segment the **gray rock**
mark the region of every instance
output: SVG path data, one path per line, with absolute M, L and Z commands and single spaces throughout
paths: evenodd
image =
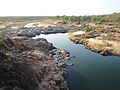
M 73 66 L 75 64 L 71 63 L 66 64 L 69 66 Z

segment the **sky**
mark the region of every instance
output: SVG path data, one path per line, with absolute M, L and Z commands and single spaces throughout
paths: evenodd
M 0 16 L 48 16 L 65 15 L 77 15 L 75 16 L 82 15 L 93 15 L 110 14 L 116 12 L 120 12 L 120 0 L 1 0 L 0 3 Z

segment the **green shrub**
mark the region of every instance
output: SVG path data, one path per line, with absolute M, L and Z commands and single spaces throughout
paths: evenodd
M 2 39 L 0 39 L 0 50 L 6 47 L 7 46 L 6 42 Z
M 116 32 L 118 31 L 114 29 L 112 30 L 110 31 L 112 32 Z
M 93 30 L 92 28 L 88 27 L 86 27 L 85 30 L 87 32 L 89 32 Z
M 77 25 L 81 24 L 80 20 L 79 22 L 78 20 Z
M 112 22 L 108 22 L 110 23 L 107 23 L 105 24 L 110 26 L 116 24 Z
M 104 30 L 102 29 L 100 30 L 99 31 L 99 32 L 104 33 Z

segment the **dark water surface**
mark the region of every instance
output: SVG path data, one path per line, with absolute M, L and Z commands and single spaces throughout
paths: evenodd
M 76 65 L 68 67 L 66 68 L 69 68 L 69 74 L 67 78 L 68 85 L 70 89 L 71 90 L 120 90 L 120 59 L 119 57 L 111 56 L 103 56 L 91 51 L 86 49 L 83 44 L 75 44 L 69 40 L 68 34 L 51 34 L 47 35 L 43 35 L 37 36 L 34 38 L 38 38 L 42 37 L 45 38 L 56 47 L 60 49 L 64 49 L 68 51 L 74 56 L 77 57 L 73 59 L 70 61 Z

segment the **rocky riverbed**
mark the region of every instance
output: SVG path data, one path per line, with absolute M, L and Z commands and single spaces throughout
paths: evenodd
M 0 68 L 1 66 L 0 73 L 0 89 L 5 90 L 68 90 L 67 84 L 64 78 L 67 74 L 67 69 L 65 69 L 65 64 L 57 59 L 52 58 L 54 57 L 48 56 L 51 53 L 47 53 L 56 48 L 52 45 L 53 44 L 47 42 L 46 40 L 42 38 L 38 39 L 32 39 L 27 37 L 17 38 L 11 39 L 7 37 L 3 36 L 1 36 L 0 39 Z M 65 53 L 64 51 L 64 55 L 68 54 L 67 50 Z
M 29 28 L 25 27 L 19 28 L 9 29 L 9 28 L 5 30 L 1 30 L 0 33 L 0 35 L 4 35 L 9 37 L 18 35 L 19 36 L 36 37 L 35 36 L 37 35 L 44 34 L 59 33 L 66 33 L 72 31 L 81 29 L 81 27 L 77 26 L 49 26 L 45 27 L 33 27 Z
M 19 36 L 24 36 L 33 37 L 37 35 L 44 34 L 58 33 L 66 33 L 70 31 L 77 30 L 81 29 L 79 28 L 81 27 L 73 26 L 50 26 L 46 27 L 39 27 L 33 28 L 29 29 L 31 28 L 26 28 L 20 29 L 18 33 L 16 34 Z
M 69 60 L 72 58 L 74 58 L 74 56 L 71 56 L 70 53 L 65 50 L 60 50 L 55 47 L 45 39 L 44 38 L 34 39 L 30 38 L 32 37 L 36 37 L 34 36 L 42 34 L 61 33 L 65 33 L 71 31 L 78 30 L 82 27 L 74 26 L 57 26 L 37 27 L 17 27 L 13 25 L 15 24 L 10 24 L 5 28 L 1 30 L 0 31 L 0 60 L 1 58 L 0 65 L 1 69 L 0 70 L 0 89 L 5 90 L 68 90 L 67 84 L 65 80 L 65 76 L 67 75 L 67 69 L 64 67 L 69 65 L 70 66 L 74 64 L 72 63 L 65 63 L 61 61 L 61 59 L 68 60 Z

